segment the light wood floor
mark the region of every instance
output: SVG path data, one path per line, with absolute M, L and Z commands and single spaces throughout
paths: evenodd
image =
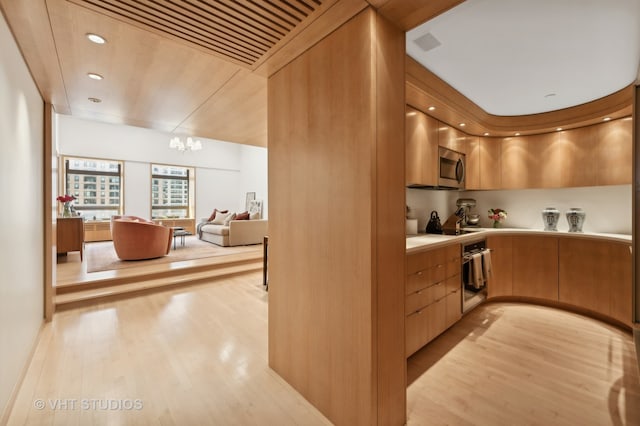
M 262 290 L 262 273 L 252 273 L 223 280 L 55 314 L 53 322 L 45 326 L 8 424 L 13 425 L 138 425 L 245 425 L 328 424 L 327 420 L 267 366 L 267 294 Z M 640 392 L 631 335 L 591 319 L 545 307 L 510 304 L 490 304 L 477 308 L 447 332 L 411 358 L 408 365 L 408 425 L 640 425 Z M 143 409 L 82 409 L 93 404 L 131 404 L 140 399 Z M 66 400 L 66 409 L 53 409 L 51 405 Z M 47 406 L 40 411 L 34 406 L 42 399 Z
M 408 425 L 568 425 L 573 426 L 640 425 L 640 385 L 634 345 L 630 334 L 608 325 L 579 315 L 540 306 L 502 303 L 481 305 L 437 339 L 410 358 L 408 364 Z

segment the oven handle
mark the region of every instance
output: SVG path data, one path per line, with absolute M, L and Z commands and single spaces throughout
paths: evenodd
M 494 249 L 486 248 L 478 252 L 466 253 L 463 254 L 463 259 L 462 263 L 463 265 L 471 261 L 472 259 L 472 255 L 478 253 L 483 253 L 487 251 L 492 252 L 493 250 Z

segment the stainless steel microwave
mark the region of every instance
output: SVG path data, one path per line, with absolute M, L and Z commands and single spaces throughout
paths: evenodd
M 439 169 L 438 186 L 451 188 L 464 189 L 465 187 L 465 154 L 442 147 L 439 147 Z

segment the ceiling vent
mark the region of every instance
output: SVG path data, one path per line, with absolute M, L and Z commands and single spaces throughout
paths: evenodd
M 425 52 L 427 52 L 441 45 L 440 41 L 434 37 L 431 33 L 426 33 L 426 34 L 414 40 L 414 43 L 419 47 Z

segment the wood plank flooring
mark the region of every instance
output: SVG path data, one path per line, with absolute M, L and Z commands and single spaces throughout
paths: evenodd
M 640 425 L 640 385 L 633 341 L 630 334 L 609 325 L 575 314 L 540 306 L 502 303 L 481 305 L 437 339 L 410 358 L 408 362 L 408 424 L 451 425 Z
M 267 366 L 267 294 L 262 288 L 262 273 L 257 272 L 144 296 L 56 313 L 53 322 L 45 325 L 33 359 L 9 419 L 9 425 L 218 425 L 321 425 L 329 422 Z M 631 335 L 595 320 L 545 307 L 503 303 L 481 305 L 408 361 L 408 425 L 640 425 L 640 386 Z M 99 404 L 129 404 L 141 400 L 142 409 L 101 409 Z M 34 406 L 39 398 L 47 406 L 40 410 Z M 51 405 L 65 401 L 66 407 Z

